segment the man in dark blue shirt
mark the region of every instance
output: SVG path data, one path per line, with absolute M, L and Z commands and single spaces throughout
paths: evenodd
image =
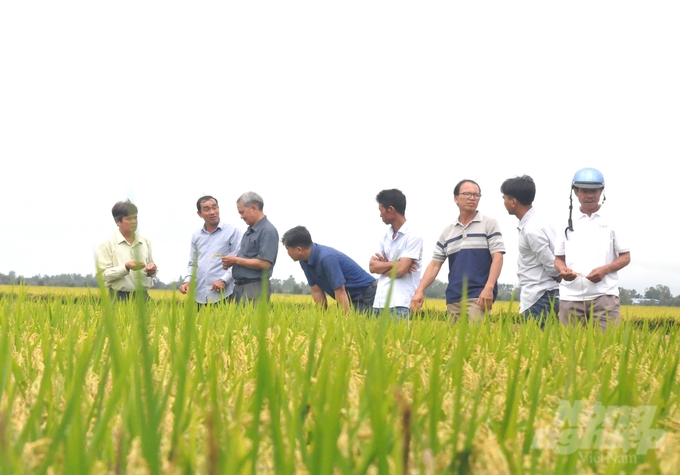
M 326 309 L 327 305 L 326 294 L 334 298 L 347 313 L 352 306 L 359 312 L 371 312 L 376 289 L 376 279 L 345 254 L 330 247 L 314 243 L 308 230 L 302 226 L 298 226 L 289 230 L 283 235 L 282 242 L 291 258 L 300 264 L 308 281 L 314 301 Z

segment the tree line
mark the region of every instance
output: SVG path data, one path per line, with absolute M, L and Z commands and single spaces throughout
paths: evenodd
M 79 274 L 39 275 L 28 277 L 17 275 L 13 270 L 6 274 L 0 273 L 0 285 L 23 285 L 58 287 L 84 287 L 97 288 L 98 284 L 96 275 L 90 274 L 83 276 Z M 668 286 L 659 284 L 653 287 L 646 288 L 644 294 L 632 289 L 619 288 L 620 294 L 620 304 L 625 305 L 672 306 L 680 306 L 680 295 L 673 296 Z M 270 283 L 273 293 L 307 295 L 311 293 L 309 287 L 306 282 L 298 281 L 291 275 L 286 279 L 271 279 Z M 504 301 L 514 300 L 519 301 L 520 290 L 509 284 L 499 283 L 497 300 Z M 426 289 L 425 294 L 426 298 L 444 299 L 447 284 L 437 279 Z M 180 277 L 174 281 L 166 283 L 156 279 L 154 283 L 154 289 L 173 289 L 179 287 L 184 280 Z

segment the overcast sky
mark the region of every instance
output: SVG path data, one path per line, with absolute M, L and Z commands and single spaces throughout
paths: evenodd
M 538 184 L 535 206 L 565 229 L 572 175 L 582 166 L 601 169 L 606 181 L 606 209 L 626 223 L 633 262 L 620 273 L 621 286 L 642 291 L 657 284 L 668 285 L 674 295 L 680 294 L 680 258 L 673 247 L 680 234 L 676 209 L 680 144 L 680 2 L 542 2 L 382 2 L 345 0 L 341 2 L 3 2 L 0 6 L 0 157 L 2 161 L 0 196 L 0 272 L 26 274 L 93 273 L 96 246 L 116 230 L 110 210 L 115 201 L 129 198 L 139 206 L 140 232 L 152 240 L 160 279 L 167 283 L 185 273 L 191 235 L 201 224 L 194 203 L 204 193 L 219 199 L 222 218 L 245 228 L 236 211 L 235 199 L 246 190 L 263 195 L 266 214 L 281 234 L 294 225 L 306 225 L 316 242 L 339 248 L 366 268 L 384 230 L 374 197 L 383 188 L 399 188 L 407 195 L 407 218 L 423 231 L 425 266 L 442 229 L 458 216 L 451 190 L 461 178 L 475 179 L 482 187 L 481 212 L 499 220 L 507 248 L 500 283 L 516 284 L 517 220 L 504 209 L 499 188 L 505 178 L 528 173 Z M 273 277 L 303 279 L 303 274 L 281 246 Z

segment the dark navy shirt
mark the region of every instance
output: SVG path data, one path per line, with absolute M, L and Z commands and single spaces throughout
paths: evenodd
M 372 284 L 375 279 L 354 261 L 342 252 L 327 246 L 314 244 L 308 261 L 299 261 L 310 286 L 317 285 L 328 295 L 335 298 L 335 290 L 343 285 L 352 300 L 360 296 L 368 286 Z
M 268 220 L 265 216 L 253 226 L 249 226 L 242 238 L 240 248 L 237 257 L 246 258 L 256 258 L 270 262 L 271 266 L 268 270 L 268 277 L 271 277 L 276 260 L 279 246 L 279 239 L 277 230 Z M 235 280 L 258 279 L 262 278 L 262 271 L 238 265 L 234 265 L 232 269 L 232 275 Z

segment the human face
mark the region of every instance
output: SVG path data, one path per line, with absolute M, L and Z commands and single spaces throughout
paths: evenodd
M 295 262 L 299 261 L 302 257 L 302 249 L 300 246 L 294 247 L 285 246 L 288 254 L 291 258 Z
M 387 209 L 381 204 L 379 204 L 379 208 L 380 216 L 382 220 L 385 224 L 391 225 L 394 220 L 394 216 L 395 212 L 394 208 L 390 205 Z
M 454 200 L 459 208 L 461 212 L 476 212 L 480 198 L 476 198 L 473 196 L 465 197 L 464 193 L 480 194 L 479 187 L 475 184 L 471 182 L 464 182 L 461 186 L 459 190 L 459 195 L 454 196 Z
M 237 202 L 237 208 L 238 212 L 241 217 L 248 226 L 251 226 L 257 223 L 258 219 L 257 207 L 253 204 L 249 206 L 245 206 L 242 202 Z
M 589 214 L 593 212 L 598 210 L 600 206 L 600 198 L 602 194 L 603 188 L 596 189 L 574 188 L 574 192 L 579 201 L 580 205 L 580 210 L 584 213 Z
M 200 203 L 201 210 L 196 213 L 205 221 L 206 227 L 213 227 L 218 225 L 220 220 L 219 209 L 218 203 L 214 199 L 210 199 Z
M 137 214 L 132 214 L 134 215 L 124 216 L 121 221 L 116 221 L 116 223 L 119 228 L 119 230 L 123 236 L 128 236 L 132 234 L 136 231 L 138 223 L 138 219 Z
M 516 215 L 515 206 L 517 202 L 516 198 L 511 197 L 507 195 L 503 194 L 502 196 L 504 203 L 504 205 L 506 209 L 510 215 Z

